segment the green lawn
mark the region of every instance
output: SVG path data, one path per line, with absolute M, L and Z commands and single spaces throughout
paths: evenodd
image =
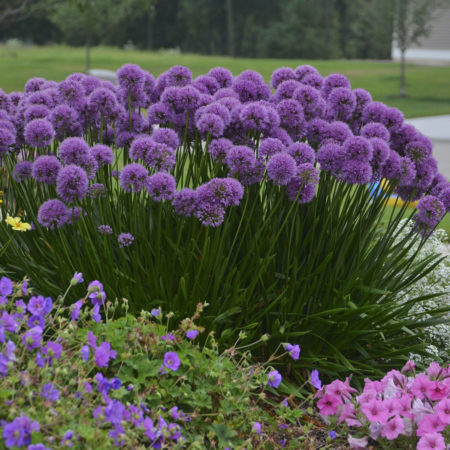
M 228 67 L 235 75 L 246 69 L 258 70 L 269 81 L 273 70 L 281 66 L 295 66 L 307 63 L 314 64 L 323 75 L 339 71 L 349 77 L 353 87 L 361 87 L 371 92 L 374 98 L 401 109 L 407 117 L 415 117 L 450 113 L 450 67 L 430 67 L 410 65 L 407 68 L 407 88 L 409 96 L 403 99 L 397 96 L 399 88 L 399 64 L 389 62 L 333 60 L 329 61 L 319 61 L 233 58 L 218 56 L 204 56 L 166 52 L 129 51 L 113 48 L 97 47 L 92 50 L 92 67 L 115 70 L 125 63 L 136 63 L 156 75 L 176 64 L 186 65 L 192 69 L 195 75 L 207 72 L 211 68 L 218 65 Z M 33 47 L 12 47 L 0 46 L 0 87 L 7 92 L 19 90 L 23 90 L 24 83 L 33 76 L 39 76 L 59 81 L 72 72 L 83 71 L 85 67 L 85 53 L 83 48 L 73 48 L 61 46 Z

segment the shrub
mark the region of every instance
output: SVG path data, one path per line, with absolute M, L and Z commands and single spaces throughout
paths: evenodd
M 404 122 L 400 111 L 372 101 L 369 93 L 360 89 L 351 90 L 349 81 L 339 73 L 323 78 L 311 66 L 302 66 L 293 71 L 277 70 L 275 92 L 257 72 L 245 71 L 235 78 L 224 68 L 193 80 L 189 68 L 176 66 L 156 79 L 136 65 L 125 65 L 118 71 L 119 87 L 77 73 L 60 83 L 31 78 L 23 95 L 2 96 L 2 161 L 8 173 L 3 213 L 22 213 L 34 230 L 15 237 L 0 262 L 16 275 L 28 274 L 43 293 L 52 293 L 78 268 L 89 278 L 102 278 L 107 292 L 133 300 L 129 307 L 134 313 L 161 305 L 181 318 L 193 314 L 197 302 L 208 301 L 211 306 L 200 324 L 217 332 L 223 344 L 232 342 L 243 329 L 250 339 L 269 332 L 274 346 L 292 338 L 300 338 L 306 354 L 298 364 L 305 369 L 318 360 L 328 374 L 373 372 L 376 360 L 389 357 L 389 365 L 403 365 L 405 352 L 421 352 L 420 329 L 409 310 L 419 298 L 398 306 L 397 295 L 432 270 L 440 259 L 434 255 L 417 262 L 408 252 L 419 241 L 419 249 L 448 208 L 448 184 L 437 171 L 429 140 Z M 394 191 L 408 202 L 382 227 L 381 222 L 388 200 Z M 398 224 L 411 200 L 420 199 L 417 209 L 409 215 L 415 227 L 401 238 Z M 383 189 L 376 183 L 383 177 L 387 180 Z

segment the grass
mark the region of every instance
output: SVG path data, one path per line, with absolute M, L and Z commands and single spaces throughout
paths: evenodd
M 407 98 L 398 98 L 400 69 L 399 64 L 387 61 L 318 60 L 314 61 L 278 59 L 258 59 L 232 58 L 221 56 L 206 56 L 168 52 L 129 51 L 115 48 L 96 47 L 91 50 L 92 68 L 115 70 L 125 63 L 135 63 L 157 75 L 176 64 L 190 66 L 195 76 L 206 72 L 211 68 L 218 65 L 228 67 L 235 75 L 246 69 L 258 70 L 269 82 L 273 70 L 282 66 L 296 67 L 301 64 L 313 64 L 324 75 L 336 72 L 344 73 L 351 80 L 352 86 L 366 89 L 373 95 L 374 99 L 399 108 L 408 118 L 443 114 L 450 114 L 450 67 L 431 67 L 407 65 Z M 0 46 L 1 69 L 0 74 L 0 87 L 7 92 L 23 90 L 24 84 L 29 78 L 38 76 L 59 81 L 71 73 L 85 71 L 85 49 L 62 46 L 28 47 L 14 47 Z

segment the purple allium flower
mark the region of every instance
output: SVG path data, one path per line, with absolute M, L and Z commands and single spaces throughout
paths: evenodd
M 104 121 L 108 119 L 113 118 L 117 115 L 118 111 L 118 105 L 116 97 L 112 91 L 101 86 L 93 91 L 90 95 L 88 99 L 88 107 L 90 112 L 93 113 L 95 112 L 104 117 Z
M 258 153 L 259 157 L 266 156 L 271 156 L 281 152 L 285 152 L 285 147 L 281 141 L 279 139 L 275 138 L 266 138 L 261 140 L 260 146 L 258 150 Z
M 3 435 L 5 446 L 9 448 L 15 447 L 21 447 L 29 445 L 31 441 L 33 431 L 39 431 L 39 424 L 35 421 L 32 422 L 28 417 L 23 415 L 18 417 L 11 422 L 10 423 L 6 422 L 3 426 Z
M 429 195 L 422 198 L 419 202 L 417 206 L 418 213 L 414 217 L 415 224 L 415 228 L 423 235 L 428 235 L 436 226 L 440 221 L 445 213 L 446 210 L 444 204 L 436 197 Z
M 353 134 L 349 126 L 344 122 L 339 121 L 335 121 L 330 123 L 328 130 L 329 139 L 339 144 L 343 144 L 347 139 L 353 136 Z
M 75 201 L 76 199 L 81 200 L 86 195 L 88 188 L 88 178 L 86 173 L 83 169 L 76 165 L 70 164 L 59 171 L 57 178 L 56 189 L 58 194 L 61 198 L 63 200 L 70 203 Z
M 197 196 L 195 190 L 188 188 L 184 188 L 175 193 L 172 201 L 172 205 L 176 213 L 187 217 L 191 216 L 195 208 Z
M 163 103 L 156 103 L 151 105 L 148 111 L 148 116 L 150 124 L 164 124 L 168 123 L 172 121 L 172 115 L 168 107 Z
M 80 315 L 81 309 L 83 305 L 83 301 L 81 300 L 79 300 L 72 305 L 71 306 L 71 320 L 73 321 L 77 321 Z
M 301 82 L 305 76 L 314 73 L 318 73 L 317 69 L 314 67 L 310 65 L 301 65 L 303 66 L 298 66 L 295 70 L 296 79 Z
M 230 149 L 224 161 L 228 166 L 233 174 L 236 173 L 244 173 L 255 166 L 256 158 L 253 150 L 246 146 L 235 146 Z
M 322 91 L 324 98 L 328 98 L 328 97 L 333 89 L 341 87 L 350 89 L 351 88 L 349 80 L 343 75 L 335 73 L 336 74 L 331 74 L 325 78 L 322 87 Z
M 118 81 L 120 86 L 129 90 L 134 90 L 132 91 L 143 89 L 144 83 L 144 74 L 142 69 L 138 65 L 132 64 L 126 64 L 117 70 Z
M 271 84 L 274 89 L 277 89 L 280 84 L 285 81 L 289 80 L 293 80 L 297 79 L 296 74 L 292 68 L 286 67 L 282 67 L 277 69 L 273 72 L 271 79 Z
M 32 174 L 35 179 L 40 182 L 50 185 L 55 184 L 57 179 L 58 174 L 61 168 L 61 165 L 59 161 L 55 156 L 50 156 L 44 155 L 37 158 L 33 164 L 32 169 Z
M 0 128 L 0 155 L 7 152 L 11 146 L 15 143 L 16 139 L 14 134 L 13 132 L 9 130 L 4 128 Z
M 362 114 L 362 119 L 364 123 L 377 122 L 385 125 L 386 121 L 386 116 L 388 108 L 385 104 L 381 102 L 376 101 L 366 104 Z
M 213 96 L 215 100 L 228 99 L 232 98 L 233 99 L 238 101 L 238 105 L 240 103 L 239 100 L 239 96 L 233 89 L 229 88 L 221 88 Z
M 119 181 L 122 188 L 127 192 L 139 192 L 145 187 L 146 181 L 148 177 L 148 173 L 147 169 L 143 166 L 136 163 L 132 163 L 124 167 L 121 172 L 119 177 Z
M 35 77 L 28 80 L 25 85 L 25 92 L 28 93 L 39 91 L 46 82 L 47 80 L 43 78 L 39 77 Z
M 354 94 L 350 88 L 339 87 L 332 90 L 329 94 L 327 98 L 327 117 L 331 120 L 347 120 L 351 117 L 354 110 L 356 106 L 356 98 Z
M 319 377 L 319 371 L 315 369 L 311 372 L 310 379 L 310 381 L 313 386 L 318 390 L 322 388 L 322 383 Z
M 32 328 L 22 336 L 22 342 L 25 347 L 30 351 L 36 348 L 39 348 L 41 344 L 42 338 L 42 334 L 43 330 L 41 327 L 37 326 Z
M 446 183 L 439 194 L 439 198 L 443 204 L 447 212 L 449 212 L 450 210 L 450 184 L 448 183 Z
M 306 163 L 298 166 L 297 175 L 290 180 L 286 187 L 286 196 L 292 201 L 296 201 L 300 204 L 310 202 L 314 197 L 316 190 L 316 186 L 319 179 L 319 174 L 312 164 Z
M 178 136 L 175 131 L 169 128 L 159 128 L 154 131 L 151 136 L 154 141 L 160 143 L 164 144 L 171 148 L 171 149 L 175 150 L 179 144 L 179 140 Z
M 31 297 L 28 303 L 27 308 L 30 313 L 34 315 L 38 315 L 43 316 L 47 315 L 52 309 L 53 305 L 53 300 L 49 297 L 45 297 L 41 295 Z
M 49 119 L 53 126 L 55 130 L 58 140 L 62 141 L 69 137 L 78 137 L 82 135 L 82 128 L 79 120 L 79 116 L 76 110 L 66 105 L 60 105 L 51 111 Z
M 37 218 L 40 225 L 51 228 L 59 227 L 67 223 L 70 218 L 70 212 L 66 205 L 61 201 L 57 199 L 51 199 L 46 201 L 41 205 L 39 209 Z
M 95 360 L 97 367 L 101 368 L 104 367 L 108 367 L 110 359 L 115 359 L 117 355 L 117 351 L 111 350 L 111 344 L 107 342 L 103 342 L 95 349 Z
M 243 78 L 238 77 L 233 81 L 232 88 L 239 96 L 240 101 L 244 103 L 251 101 L 255 101 L 257 98 L 257 85 L 253 81 Z
M 114 160 L 114 156 L 111 148 L 105 145 L 101 144 L 97 144 L 92 147 L 90 151 L 90 155 L 95 158 L 99 167 L 103 165 L 109 165 L 113 164 Z
M 191 83 L 192 79 L 192 73 L 190 69 L 184 66 L 179 65 L 175 65 L 168 70 L 166 82 L 167 82 L 167 86 L 175 86 L 182 87 L 187 85 Z
M 405 155 L 409 157 L 413 161 L 421 162 L 427 160 L 431 156 L 432 150 L 432 143 L 428 140 L 417 140 L 411 142 L 407 144 L 404 150 L 405 151 Z
M 31 176 L 33 163 L 30 161 L 21 161 L 15 165 L 13 174 L 16 181 L 23 181 Z M 1 155 L 1 150 L 0 153 Z
M 134 238 L 132 234 L 130 233 L 121 233 L 118 237 L 119 246 L 122 248 L 125 247 L 131 246 L 134 240 Z
M 99 225 L 97 229 L 100 234 L 104 235 L 108 235 L 113 233 L 113 232 L 112 228 L 108 225 Z
M 223 119 L 219 116 L 215 114 L 209 113 L 205 113 L 200 116 L 200 118 L 196 121 L 196 125 L 199 131 L 204 135 L 209 134 L 214 137 L 218 137 L 222 135 L 224 130 L 225 125 Z
M 313 146 L 316 146 L 325 140 L 329 138 L 329 130 L 330 126 L 329 123 L 321 119 L 317 118 L 309 121 L 307 127 L 307 135 L 308 143 Z
M 304 76 L 301 82 L 302 84 L 313 87 L 314 88 L 319 90 L 322 88 L 324 81 L 323 77 L 318 73 L 311 73 Z
M 35 147 L 42 148 L 51 145 L 52 142 L 55 135 L 55 131 L 52 125 L 48 120 L 44 119 L 34 119 L 26 125 L 24 135 L 26 144 L 30 146 Z
M 88 196 L 92 198 L 97 198 L 106 196 L 105 195 L 105 187 L 103 184 L 99 183 L 95 183 L 88 187 Z
M 276 90 L 274 97 L 274 99 L 277 103 L 282 101 L 283 100 L 288 99 L 292 99 L 294 93 L 296 89 L 300 88 L 302 85 L 298 81 L 292 79 L 281 82 Z
M 198 205 L 196 207 L 194 214 L 200 221 L 204 226 L 209 226 L 216 227 L 222 224 L 224 220 L 225 211 L 223 207 L 219 205 L 202 202 Z
M 295 100 L 301 105 L 306 117 L 310 118 L 314 116 L 318 109 L 320 104 L 321 96 L 319 91 L 311 86 L 302 85 L 296 89 L 292 97 Z
M 163 172 L 159 172 L 147 178 L 145 187 L 147 191 L 151 197 L 154 201 L 159 202 L 163 200 L 171 200 L 175 194 L 176 190 L 176 182 L 175 178 L 171 175 L 167 173 Z
M 229 125 L 231 119 L 231 115 L 230 112 L 227 107 L 218 102 L 214 102 L 206 106 L 202 107 L 203 114 L 213 114 L 217 115 L 222 118 L 222 119 L 224 123 L 225 127 Z
M 74 79 L 67 79 L 59 83 L 58 88 L 58 95 L 60 100 L 64 103 L 77 110 L 78 110 L 82 107 L 85 96 L 85 89 L 81 82 Z
M 199 333 L 199 331 L 197 330 L 190 330 L 186 332 L 186 337 L 191 340 L 196 338 Z
M 50 112 L 49 108 L 48 108 L 44 105 L 31 105 L 25 110 L 24 114 L 25 122 L 27 123 L 35 119 L 45 119 L 49 116 Z
M 288 343 L 288 344 L 285 345 L 285 349 L 289 354 L 293 360 L 297 360 L 299 359 L 300 351 L 301 351 L 300 346 L 296 344 L 294 345 L 292 345 Z
M 379 138 L 389 143 L 390 134 L 386 127 L 380 123 L 374 122 L 370 122 L 363 126 L 360 133 L 361 136 L 367 138 Z
M 368 162 L 355 159 L 349 159 L 351 160 L 344 161 L 341 168 L 342 179 L 346 182 L 352 184 L 365 184 L 369 182 L 372 177 L 372 168 Z
M 272 370 L 274 371 L 269 372 L 267 376 L 267 384 L 272 387 L 274 388 L 278 388 L 280 385 L 282 380 L 282 376 L 281 375 L 277 370 Z
M 216 80 L 221 88 L 227 88 L 231 87 L 233 80 L 233 76 L 231 72 L 227 69 L 223 67 L 216 67 L 211 69 L 208 73 L 208 75 L 216 79 Z
M 64 165 L 68 165 L 73 164 L 81 166 L 86 163 L 90 154 L 89 146 L 82 138 L 76 137 L 71 137 L 64 140 L 61 144 L 59 148 L 58 154 L 61 161 Z
M 258 435 L 259 437 L 261 434 L 261 424 L 259 422 L 255 422 L 252 427 L 252 431 Z
M 35 92 L 27 97 L 27 103 L 30 105 L 44 105 L 48 107 L 49 108 L 53 108 L 54 106 L 54 95 L 55 93 L 50 90 L 45 91 Z
M 215 161 L 220 162 L 225 159 L 226 156 L 229 149 L 231 149 L 233 145 L 229 139 L 223 138 L 217 139 L 212 139 L 208 147 L 208 151 L 212 157 Z
M 306 130 L 306 125 L 304 117 L 303 110 L 302 106 L 295 100 L 291 99 L 286 99 L 281 101 L 277 104 L 276 109 L 281 121 L 281 125 L 289 131 L 292 129 L 298 129 L 295 136 L 298 140 L 303 137 Z
M 276 184 L 281 185 L 286 185 L 292 178 L 296 173 L 296 162 L 293 157 L 286 153 L 277 153 L 270 158 L 267 164 L 267 170 L 268 178 L 275 182 Z
M 380 168 L 382 164 L 388 159 L 390 152 L 389 146 L 386 141 L 381 138 L 375 137 L 369 139 L 372 149 L 372 159 L 371 161 L 372 165 L 375 165 Z
M 288 146 L 287 153 L 292 156 L 297 164 L 302 164 L 307 163 L 314 164 L 316 156 L 313 148 L 306 143 L 296 142 Z
M 400 160 L 400 169 L 398 181 L 399 181 L 399 185 L 407 185 L 411 184 L 414 180 L 416 176 L 416 166 L 410 158 L 406 157 L 402 157 Z
M 47 383 L 42 386 L 42 389 L 40 394 L 44 399 L 48 400 L 52 403 L 59 399 L 59 392 L 56 388 L 52 383 Z
M 202 93 L 212 95 L 219 90 L 221 86 L 215 78 L 211 76 L 207 75 L 200 75 L 193 81 L 192 86 Z
M 394 132 L 400 129 L 402 125 L 404 120 L 404 116 L 402 112 L 396 108 L 388 107 L 384 115 L 384 119 L 382 123 L 383 123 L 390 132 Z
M 343 147 L 345 154 L 348 159 L 356 160 L 362 162 L 369 162 L 372 158 L 372 148 L 369 140 L 365 138 L 359 136 L 355 136 L 349 138 L 344 142 Z
M 225 208 L 231 205 L 238 205 L 243 196 L 244 190 L 242 184 L 238 181 L 232 178 L 213 178 L 208 182 L 198 187 L 196 191 L 196 199 L 197 205 L 205 204 L 214 205 L 218 205 Z
M 173 371 L 177 371 L 180 366 L 181 362 L 179 357 L 177 353 L 175 352 L 166 352 L 164 355 L 163 363 L 166 368 L 171 370 Z

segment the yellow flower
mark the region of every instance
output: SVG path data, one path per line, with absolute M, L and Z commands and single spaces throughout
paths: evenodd
M 13 230 L 18 231 L 27 231 L 31 229 L 31 225 L 27 223 L 23 222 L 22 222 L 20 217 L 12 217 L 8 215 L 7 214 L 7 218 L 5 220 L 6 223 L 11 226 Z

